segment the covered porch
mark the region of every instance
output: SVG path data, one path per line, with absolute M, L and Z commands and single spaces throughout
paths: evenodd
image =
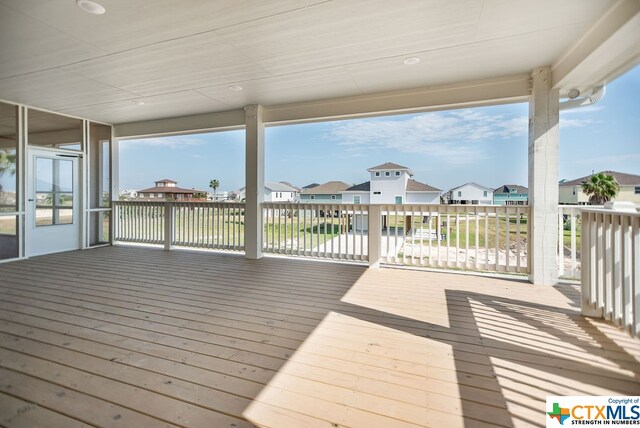
M 239 255 L 194 251 L 115 246 L 38 257 L 0 265 L 0 407 L 2 426 L 153 426 L 280 427 L 545 426 L 545 397 L 552 395 L 637 395 L 640 391 L 640 343 L 609 323 L 580 316 L 580 290 L 576 285 L 536 286 L 522 280 L 399 269 L 368 269 L 361 265 L 271 257 L 251 261 Z

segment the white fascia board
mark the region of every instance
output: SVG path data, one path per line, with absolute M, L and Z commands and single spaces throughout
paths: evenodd
M 563 91 L 573 88 L 583 91 L 592 87 L 609 82 L 625 72 L 640 62 L 640 0 L 620 0 L 607 10 L 597 22 L 561 56 L 552 64 L 552 86 Z
M 228 130 L 241 129 L 245 127 L 245 113 L 244 109 L 202 114 L 137 122 L 118 124 L 114 126 L 114 130 L 115 138 L 122 139 L 126 139 L 141 138 L 153 136 L 182 135 L 206 132 L 224 131 Z
M 265 123 L 272 125 L 323 121 L 340 119 L 420 112 L 510 103 L 527 101 L 530 94 L 530 75 L 520 74 L 495 78 L 450 84 L 371 94 L 265 107 Z

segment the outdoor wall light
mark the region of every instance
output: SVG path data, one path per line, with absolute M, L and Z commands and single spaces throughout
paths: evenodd
M 84 11 L 91 14 L 98 15 L 104 14 L 107 11 L 104 7 L 96 2 L 89 0 L 76 0 L 76 4 Z

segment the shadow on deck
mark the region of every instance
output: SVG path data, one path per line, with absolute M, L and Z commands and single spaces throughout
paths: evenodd
M 579 292 L 574 286 L 538 287 L 519 281 L 398 269 L 369 270 L 355 265 L 275 258 L 252 261 L 233 255 L 127 247 L 110 247 L 87 251 L 65 253 L 0 265 L 0 424 L 66 426 L 89 424 L 105 426 L 253 426 L 284 427 L 545 426 L 545 397 L 549 395 L 636 395 L 640 393 L 640 343 L 607 323 L 579 316 Z

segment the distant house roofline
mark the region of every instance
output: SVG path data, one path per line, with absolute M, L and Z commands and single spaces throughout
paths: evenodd
M 493 192 L 493 189 L 486 187 L 474 182 L 468 182 L 464 184 L 453 188 L 448 191 L 451 192 L 466 186 L 471 185 L 472 185 L 481 189 L 484 190 Z
M 585 181 L 594 175 L 602 173 L 613 176 L 620 185 L 631 186 L 640 185 L 640 175 L 631 174 L 614 171 L 601 171 L 593 174 L 572 180 L 560 182 L 559 186 L 563 187 L 568 186 L 574 186 L 581 185 L 583 181 Z

